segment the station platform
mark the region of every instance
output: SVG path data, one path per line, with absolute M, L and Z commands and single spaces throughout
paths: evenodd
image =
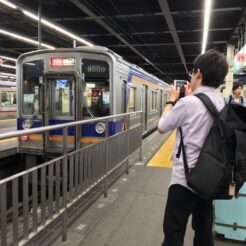
M 136 161 L 137 157 L 133 156 L 131 160 L 131 167 L 128 175 L 123 174 L 110 188 L 108 192 L 108 197 L 101 196 L 97 199 L 81 213 L 81 205 L 77 204 L 69 214 L 70 221 L 68 230 L 67 241 L 62 241 L 61 236 L 56 237 L 58 229 L 60 234 L 60 225 L 55 227 L 49 227 L 43 231 L 41 237 L 35 239 L 35 245 L 76 246 L 151 246 L 160 246 L 163 240 L 162 225 L 166 201 L 171 169 L 171 165 L 170 158 L 172 154 L 172 148 L 175 138 L 175 132 L 161 135 L 156 132 L 143 140 L 143 158 L 142 162 Z M 192 246 L 193 232 L 189 221 L 186 233 L 184 246 Z M 215 239 L 215 246 L 244 245 L 242 242 L 219 240 Z M 53 239 L 48 240 L 47 235 L 50 235 Z
M 17 152 L 17 138 L 12 138 L 8 139 L 0 140 L 0 159 L 15 155 Z M 7 133 L 14 131 L 16 131 L 16 119 L 1 119 L 0 122 L 0 134 Z

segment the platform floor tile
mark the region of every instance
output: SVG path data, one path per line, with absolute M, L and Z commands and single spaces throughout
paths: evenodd
M 171 168 L 172 166 L 172 162 L 171 157 L 172 159 L 174 145 L 176 137 L 176 131 L 174 131 L 169 137 L 167 140 L 160 148 L 148 163 L 147 166 L 154 167 Z

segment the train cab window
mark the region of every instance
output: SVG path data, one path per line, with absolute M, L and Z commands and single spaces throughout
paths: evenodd
M 26 115 L 31 115 L 37 112 L 40 116 L 41 114 L 41 110 L 42 110 L 40 105 L 41 103 L 40 96 L 41 98 L 41 85 L 43 80 L 44 70 L 44 61 L 42 60 L 34 60 L 36 61 L 27 62 L 23 64 L 23 68 L 22 89 L 23 87 L 22 96 L 22 106 L 23 114 Z
M 133 112 L 135 111 L 136 99 L 136 88 L 132 87 L 130 89 L 129 102 L 128 106 L 129 104 L 128 112 Z
M 83 90 L 82 101 L 83 106 L 82 109 L 82 115 L 85 117 L 98 117 L 110 115 L 110 90 L 109 69 L 109 65 L 107 62 L 103 61 L 87 59 L 82 59 L 82 71 L 83 77 L 82 92 Z

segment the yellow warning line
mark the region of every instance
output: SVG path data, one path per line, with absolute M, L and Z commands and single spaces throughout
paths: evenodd
M 15 137 L 11 138 L 2 140 L 0 140 L 0 144 L 3 143 L 9 142 L 12 141 L 17 140 L 17 137 Z
M 166 141 L 152 158 L 148 163 L 147 166 L 156 167 L 172 168 L 172 162 L 171 157 L 172 159 L 174 145 L 176 137 L 176 131 L 173 131 L 173 132 Z
M 11 121 L 16 121 L 16 118 L 10 119 L 12 118 L 8 119 L 0 119 L 0 122 Z M 14 126 L 13 125 L 13 127 L 14 127 Z

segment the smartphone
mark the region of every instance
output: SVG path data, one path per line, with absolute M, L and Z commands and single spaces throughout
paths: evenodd
M 174 80 L 174 86 L 177 88 L 181 88 L 179 89 L 184 90 L 185 89 L 185 85 L 189 84 L 188 83 L 188 81 L 186 80 Z

